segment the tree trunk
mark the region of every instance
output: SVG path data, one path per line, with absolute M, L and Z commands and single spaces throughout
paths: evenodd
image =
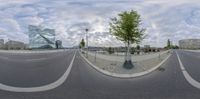
M 125 60 L 130 61 L 131 61 L 131 57 L 130 50 L 130 44 L 128 42 L 127 49 L 127 59 Z
M 130 43 L 128 41 L 127 46 L 125 58 L 125 61 L 123 65 L 125 67 L 123 68 L 130 69 L 134 67 L 132 63 L 131 58 L 130 47 Z

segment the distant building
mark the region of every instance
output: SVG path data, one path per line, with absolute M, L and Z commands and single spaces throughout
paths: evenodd
M 14 49 L 17 50 L 26 49 L 26 45 L 22 42 L 10 40 L 11 41 L 6 42 L 4 46 L 4 48 L 10 50 Z
M 43 29 L 42 27 L 38 26 L 29 25 L 28 29 L 29 33 L 29 48 L 55 48 L 55 30 L 53 29 L 47 29 L 49 28 Z
M 150 45 L 144 45 L 144 48 L 150 48 Z
M 180 40 L 179 43 L 179 47 L 182 49 L 200 49 L 200 39 L 182 39 L 184 40 Z
M 4 39 L 0 39 L 0 49 L 3 49 L 4 47 Z

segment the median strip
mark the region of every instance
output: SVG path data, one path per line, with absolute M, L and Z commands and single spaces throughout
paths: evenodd
M 98 71 L 104 74 L 112 77 L 123 78 L 130 78 L 142 76 L 147 74 L 150 73 L 155 70 L 163 64 L 171 55 L 171 54 L 167 56 L 164 60 L 154 67 L 145 71 L 137 73 L 131 74 L 120 74 L 107 71 L 102 69 L 95 65 L 86 58 L 80 53 L 80 50 L 79 52 L 80 54 L 85 61 L 91 66 Z

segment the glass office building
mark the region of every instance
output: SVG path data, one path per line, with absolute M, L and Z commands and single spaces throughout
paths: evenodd
M 53 29 L 43 29 L 42 27 L 38 26 L 29 25 L 28 29 L 29 33 L 29 48 L 55 48 L 55 30 Z

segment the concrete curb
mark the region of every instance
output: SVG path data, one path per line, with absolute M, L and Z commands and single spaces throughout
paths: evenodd
M 199 53 L 200 51 L 200 50 L 182 50 L 185 51 L 190 52 Z
M 87 59 L 82 55 L 82 52 L 81 54 L 79 50 L 79 53 L 85 61 L 95 69 L 100 72 L 104 74 L 112 77 L 123 78 L 132 78 L 142 76 L 147 74 L 150 73 L 155 70 L 163 64 L 171 55 L 171 54 L 166 57 L 163 61 L 156 66 L 150 69 L 143 72 L 131 74 L 122 74 L 112 73 L 102 69 L 97 66 L 96 66 L 93 64 Z

